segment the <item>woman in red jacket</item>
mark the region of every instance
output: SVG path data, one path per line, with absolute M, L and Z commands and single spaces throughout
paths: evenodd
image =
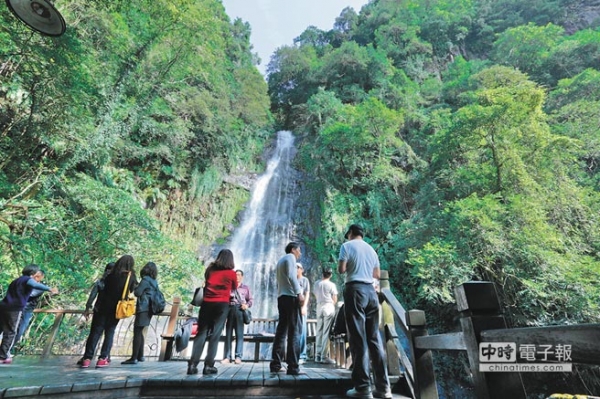
M 208 332 L 212 331 L 209 337 L 208 350 L 204 363 L 203 374 L 215 374 L 219 371 L 214 367 L 216 354 L 219 341 L 228 314 L 231 292 L 236 289 L 237 283 L 233 253 L 227 249 L 222 249 L 216 259 L 206 268 L 205 277 L 204 298 L 198 315 L 198 331 L 194 341 L 191 358 L 188 363 L 187 375 L 199 373 L 197 367 L 207 339 Z

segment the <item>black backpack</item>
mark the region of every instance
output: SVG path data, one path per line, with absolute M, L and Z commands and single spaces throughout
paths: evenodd
M 344 306 L 344 302 L 341 305 L 337 307 L 333 322 L 329 333 L 330 337 L 338 337 L 345 336 L 347 332 L 345 315 Z
M 154 288 L 150 298 L 150 306 L 153 314 L 159 314 L 163 312 L 166 306 L 166 302 L 165 298 L 163 294 L 158 287 L 157 283 L 153 288 Z

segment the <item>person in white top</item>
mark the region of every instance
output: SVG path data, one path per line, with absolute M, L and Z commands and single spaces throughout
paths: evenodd
M 379 330 L 379 301 L 374 285 L 375 280 L 380 278 L 380 264 L 377 254 L 373 248 L 363 240 L 364 230 L 360 225 L 354 224 L 349 227 L 345 237 L 348 241 L 341 245 L 338 261 L 338 273 L 346 273 L 344 296 L 344 303 L 346 323 L 348 331 L 349 346 L 353 361 L 352 380 L 355 386 L 346 393 L 348 397 L 367 399 L 376 398 L 391 399 L 392 397 L 385 356 Z M 370 366 L 372 366 L 375 389 L 371 391 Z
M 329 358 L 329 338 L 330 332 L 335 316 L 335 304 L 337 303 L 338 293 L 336 285 L 331 281 L 332 273 L 332 269 L 325 269 L 322 274 L 323 278 L 314 284 L 314 294 L 316 298 L 317 308 L 316 346 L 315 359 L 316 363 L 335 364 L 335 361 Z
M 305 299 L 305 300 L 301 308 L 301 324 L 300 347 L 299 364 L 305 364 L 307 357 L 307 323 L 308 311 L 310 292 L 310 283 L 307 277 L 303 276 L 304 269 L 301 263 L 296 263 L 297 269 L 297 278 L 300 285 L 302 289 L 302 293 Z

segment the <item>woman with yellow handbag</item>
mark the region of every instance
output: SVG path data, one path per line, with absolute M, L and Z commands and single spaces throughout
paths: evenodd
M 89 335 L 86 344 L 85 352 L 83 356 L 81 368 L 89 368 L 100 338 L 104 335 L 103 343 L 98 360 L 96 364 L 96 368 L 102 368 L 108 366 L 110 362 L 110 352 L 112 348 L 114 333 L 119 320 L 116 315 L 117 305 L 122 299 L 127 298 L 138 284 L 134 269 L 134 258 L 130 255 L 125 255 L 118 259 L 112 271 L 105 279 L 105 284 L 104 289 L 99 292 L 93 316 Z

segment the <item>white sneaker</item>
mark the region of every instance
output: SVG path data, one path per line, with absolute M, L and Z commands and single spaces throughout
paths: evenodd
M 326 358 L 324 359 L 319 363 L 326 364 L 332 364 L 330 365 L 336 364 L 336 361 L 330 358 Z
M 393 396 L 390 390 L 383 392 L 376 390 L 375 389 L 372 393 L 373 397 L 375 398 L 388 399 L 392 399 L 393 397 Z
M 299 362 L 298 362 L 300 365 L 305 364 L 305 359 L 299 359 Z
M 350 398 L 367 399 L 373 399 L 373 396 L 371 392 L 370 388 L 369 388 L 358 390 L 356 388 L 352 388 L 346 392 L 346 396 Z

